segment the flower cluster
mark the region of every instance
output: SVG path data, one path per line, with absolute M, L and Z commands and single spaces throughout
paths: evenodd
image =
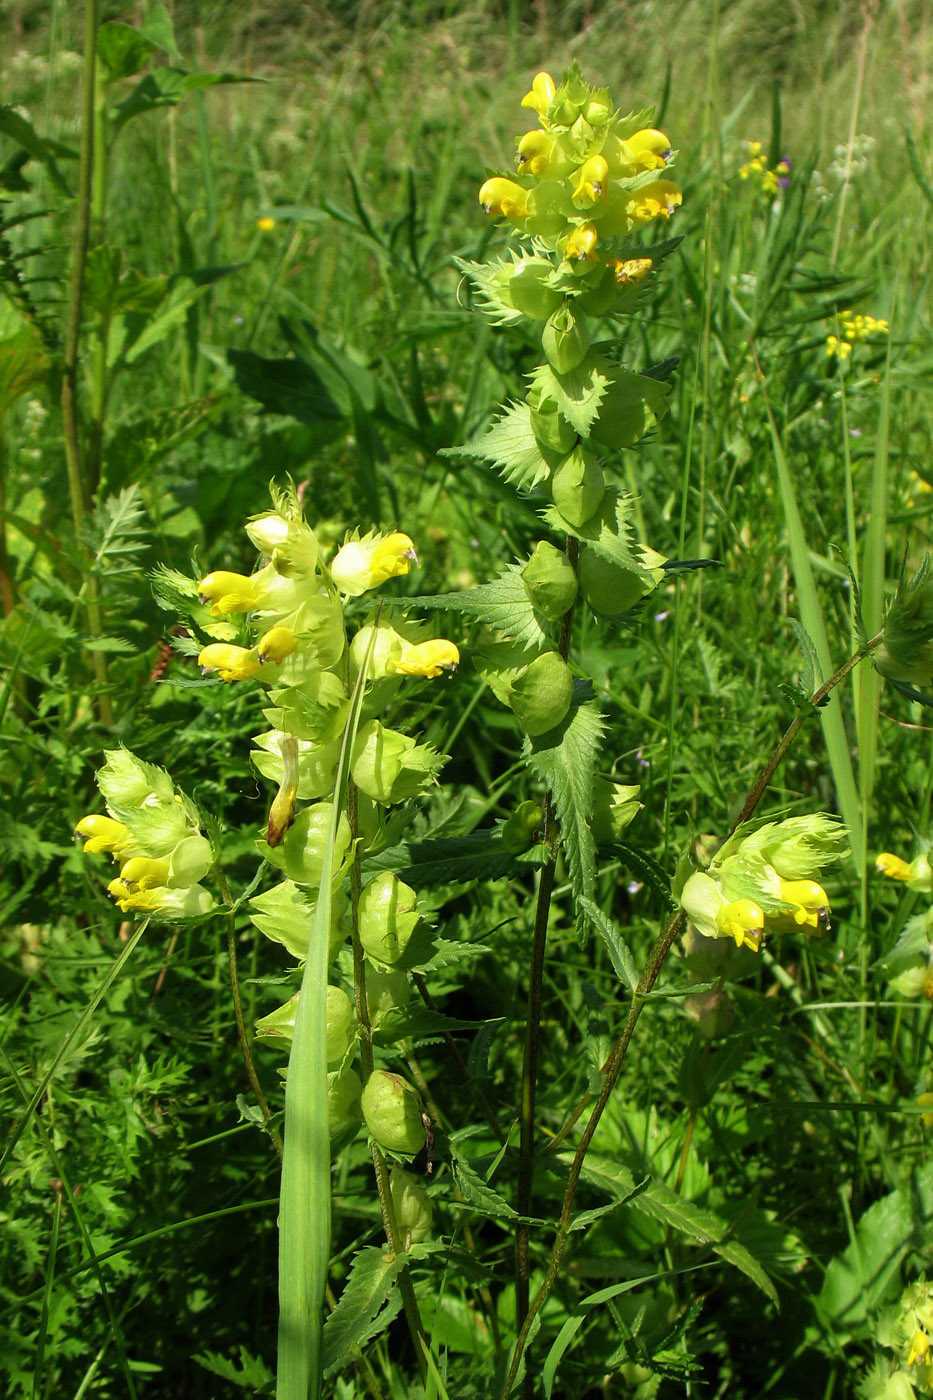
M 848 310 L 840 313 L 841 337 L 834 334 L 828 335 L 826 343 L 826 354 L 843 362 L 850 357 L 854 344 L 889 334 L 889 324 L 887 320 Z
M 922 1276 L 907 1286 L 897 1303 L 881 1315 L 876 1335 L 878 1343 L 894 1353 L 894 1360 L 879 1362 L 871 1371 L 859 1391 L 865 1400 L 910 1400 L 916 1396 L 933 1395 L 933 1285 Z
M 210 842 L 201 834 L 198 813 L 191 799 L 176 790 L 167 771 L 144 762 L 122 747 L 107 753 L 105 766 L 97 773 L 97 783 L 107 805 L 107 815 L 91 813 L 77 822 L 76 832 L 85 839 L 85 854 L 108 852 L 120 866 L 120 875 L 109 883 L 108 890 L 121 910 L 174 920 L 205 915 L 215 904 L 211 895 L 200 883 L 215 861 Z
M 882 960 L 890 991 L 896 995 L 912 998 L 921 996 L 933 1001 L 933 907 L 909 919 L 895 945 Z M 891 852 L 880 853 L 875 866 L 880 873 L 905 885 L 910 890 L 929 894 L 933 892 L 933 871 L 928 850 L 923 850 L 910 862 Z
M 674 157 L 666 134 L 646 124 L 648 112 L 621 116 L 614 108 L 607 88 L 591 88 L 574 65 L 558 87 L 547 72 L 538 73 L 521 104 L 535 113 L 540 125 L 517 139 L 517 178 L 495 176 L 484 181 L 478 196 L 487 215 L 505 218 L 521 232 L 536 239 L 543 249 L 560 252 L 569 264 L 605 266 L 613 243 L 649 221 L 669 218 L 683 198 L 680 190 L 664 173 Z M 619 273 L 623 279 L 633 276 L 631 269 Z
M 884 677 L 899 687 L 912 687 L 928 692 L 933 685 L 933 574 L 928 557 L 924 557 L 915 574 L 903 580 L 885 614 L 880 645 L 871 653 L 875 666 Z M 910 698 L 920 698 L 914 691 Z
M 821 883 L 821 867 L 840 858 L 845 832 L 838 822 L 826 815 L 818 814 L 758 825 L 744 824 L 720 847 L 705 870 L 692 872 L 685 880 L 679 894 L 679 903 L 695 928 L 703 937 L 733 939 L 736 946 L 758 951 L 768 932 L 802 931 L 821 932 L 829 927 L 829 899 Z
M 769 169 L 761 141 L 752 141 L 747 143 L 747 159 L 739 168 L 738 172 L 740 179 L 756 181 L 765 194 L 774 195 L 781 189 L 787 188 L 790 182 L 791 163 L 789 157 L 783 155 L 773 169 Z

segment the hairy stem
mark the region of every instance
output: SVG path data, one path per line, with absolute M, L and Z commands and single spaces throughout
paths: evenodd
M 555 882 L 558 832 L 551 794 L 546 794 L 542 838 L 552 853 L 540 872 L 537 893 L 529 974 L 528 1009 L 521 1082 L 520 1139 L 518 1168 L 517 1207 L 520 1216 L 530 1216 L 533 1193 L 535 1160 L 534 1125 L 545 953 L 551 900 Z M 530 1227 L 521 1221 L 516 1228 L 515 1262 L 516 1314 L 520 1325 L 528 1313 L 530 1284 Z M 561 620 L 558 647 L 559 653 L 565 661 L 569 655 L 574 612 L 573 603 Z M 579 555 L 579 543 L 574 537 L 568 537 L 566 551 L 570 563 L 576 568 Z
M 94 151 L 96 58 L 98 0 L 85 0 L 84 22 L 81 125 L 78 184 L 72 254 L 68 317 L 63 354 L 61 400 L 64 446 L 72 519 L 76 542 L 80 542 L 82 528 L 89 504 L 90 490 L 82 467 L 77 408 L 78 366 L 85 273 L 90 236 Z M 95 649 L 90 653 L 94 678 L 100 688 L 97 700 L 100 722 L 110 728 L 113 720 L 105 653 Z M 84 591 L 89 637 L 102 636 L 103 625 L 96 577 L 87 576 Z
M 359 836 L 358 790 L 352 780 L 347 781 L 347 814 L 354 846 L 354 856 L 350 871 L 352 944 L 354 976 L 354 1001 L 360 1032 L 360 1051 L 365 1083 L 373 1073 L 374 1065 L 372 1027 L 366 995 L 365 956 L 359 936 L 358 908 L 362 887 L 361 858 Z M 391 1196 L 388 1165 L 380 1146 L 372 1139 L 371 1152 L 380 1207 L 387 1241 L 394 1254 L 402 1254 L 404 1250 Z M 414 1347 L 421 1380 L 426 1383 L 428 1373 L 426 1359 L 428 1343 L 408 1265 L 401 1270 L 398 1280 L 407 1325 Z
M 227 921 L 227 943 L 228 963 L 234 1012 L 239 1043 L 248 1079 L 281 1162 L 283 1155 L 283 1143 L 278 1128 L 271 1122 L 272 1112 L 258 1078 L 252 1054 L 251 1046 L 243 1015 L 237 964 L 235 919 L 228 885 L 220 868 L 215 869 L 224 902 L 228 908 Z

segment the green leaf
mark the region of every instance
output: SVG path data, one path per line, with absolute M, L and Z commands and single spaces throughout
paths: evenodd
M 1 105 L 0 110 L 0 133 L 8 136 L 27 152 L 29 156 L 42 162 L 48 170 L 51 179 L 63 194 L 70 196 L 71 192 L 56 163 L 55 156 L 77 159 L 77 153 L 70 148 L 52 140 L 41 137 L 29 121 L 11 106 Z
M 245 75 L 226 73 L 187 72 L 177 68 L 153 68 L 137 85 L 125 100 L 116 109 L 112 118 L 115 131 L 133 117 L 163 106 L 175 105 L 185 94 L 212 86 L 261 81 Z
M 542 398 L 553 398 L 559 410 L 581 437 L 588 437 L 599 412 L 602 401 L 611 382 L 612 366 L 590 351 L 575 369 L 565 374 L 558 374 L 547 364 L 538 366 L 529 377 L 532 387 L 538 390 Z
M 511 402 L 503 414 L 495 420 L 484 436 L 462 447 L 447 450 L 440 455 L 475 458 L 490 462 L 506 480 L 520 489 L 529 490 L 547 477 L 560 460 L 560 454 L 550 452 L 539 443 L 532 428 L 529 404 Z
M 637 985 L 639 977 L 631 952 L 612 920 L 590 899 L 584 896 L 580 900 L 581 907 L 606 946 L 614 970 L 620 981 L 633 991 Z
M 656 378 L 616 368 L 608 361 L 596 358 L 597 371 L 605 376 L 608 386 L 599 406 L 598 415 L 589 433 L 595 443 L 615 448 L 629 447 L 644 437 L 667 410 L 671 387 L 670 383 Z
M 236 384 L 244 393 L 258 401 L 267 411 L 289 416 L 307 424 L 317 424 L 324 420 L 343 421 L 344 412 L 325 385 L 319 373 L 309 365 L 298 359 L 270 359 L 249 351 L 229 349 L 226 358 L 233 368 Z
M 521 574 L 522 565 L 510 565 L 499 577 L 489 583 L 471 589 L 440 595 L 421 596 L 406 600 L 406 605 L 440 611 L 451 611 L 474 617 L 494 630 L 510 638 L 522 647 L 537 652 L 552 644 L 534 607 Z
M 745 1274 L 774 1304 L 778 1301 L 774 1286 L 764 1269 L 746 1247 L 727 1238 L 729 1226 L 712 1212 L 685 1199 L 668 1188 L 661 1182 L 653 1179 L 641 1189 L 629 1169 L 616 1160 L 588 1154 L 582 1169 L 582 1178 L 611 1195 L 630 1198 L 632 1207 L 649 1215 L 698 1244 L 710 1246 L 714 1252 Z M 569 1168 L 573 1158 L 572 1153 L 560 1153 L 557 1160 Z
M 903 1259 L 911 1248 L 923 1253 L 929 1250 L 930 1220 L 933 1215 L 933 1162 L 928 1162 L 915 1172 L 909 1184 L 892 1192 L 869 1207 L 860 1218 L 851 1244 L 829 1264 L 815 1305 L 840 1344 L 849 1338 L 869 1335 L 872 1315 L 887 1298 L 900 1290 L 900 1269 Z
M 140 70 L 156 50 L 157 45 L 139 30 L 118 21 L 107 21 L 99 27 L 97 37 L 97 50 L 100 61 L 106 71 L 107 82 L 113 82 L 131 76 Z
M 478 880 L 498 879 L 516 873 L 520 868 L 514 853 L 505 850 L 500 833 L 488 830 L 481 830 L 460 837 L 438 838 L 391 847 L 365 863 L 366 870 L 391 870 L 416 887 L 440 883 L 456 883 Z
M 394 1008 L 385 1014 L 374 1029 L 373 1038 L 377 1044 L 389 1045 L 403 1039 L 422 1041 L 429 1039 L 437 1040 L 448 1034 L 465 1031 L 478 1031 L 485 1027 L 502 1024 L 503 1018 L 476 1021 L 454 1018 L 421 1004 L 415 1003 L 408 1006 Z
M 187 278 L 181 278 L 174 286 L 166 299 L 163 307 L 148 323 L 124 353 L 123 357 L 127 365 L 131 365 L 147 350 L 164 339 L 169 333 L 179 327 L 187 318 L 189 307 L 207 291 L 207 285 L 198 286 Z
M 491 323 L 498 325 L 512 325 L 527 319 L 524 314 L 503 300 L 499 292 L 499 284 L 503 271 L 508 269 L 511 264 L 502 260 L 479 263 L 454 256 L 453 263 L 472 283 L 478 298 L 478 308 Z
M 513 1222 L 519 1218 L 516 1210 L 496 1191 L 462 1158 L 453 1153 L 451 1163 L 454 1175 L 465 1201 L 476 1210 L 490 1219 Z
M 596 848 L 591 828 L 595 774 L 602 755 L 602 741 L 606 724 L 595 702 L 576 700 L 571 706 L 567 719 L 554 731 L 527 741 L 525 755 L 530 768 L 551 792 L 560 828 L 563 849 L 569 872 L 572 890 L 576 900 L 595 900 Z M 581 902 L 580 914 L 586 913 Z
M 156 49 L 170 53 L 174 57 L 180 57 L 175 38 L 173 20 L 166 6 L 156 3 L 139 25 L 139 32 L 153 43 Z
M 193 1356 L 192 1360 L 206 1370 L 258 1396 L 270 1394 L 274 1377 L 272 1373 L 260 1357 L 254 1356 L 240 1345 L 238 1351 L 242 1366 L 238 1367 L 235 1361 L 218 1353 L 208 1351 Z
M 328 1318 L 323 1331 L 323 1369 L 325 1374 L 331 1374 L 347 1363 L 363 1345 L 384 1330 L 397 1314 L 401 1306 L 401 1297 L 397 1290 L 391 1299 L 398 1276 L 409 1261 L 405 1252 L 394 1256 L 375 1246 L 369 1246 L 360 1250 L 354 1258 L 351 1270 L 337 1306 Z

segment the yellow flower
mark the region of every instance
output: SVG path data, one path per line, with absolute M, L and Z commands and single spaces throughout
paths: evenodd
M 515 222 L 522 222 L 528 215 L 527 191 L 514 182 L 503 177 L 493 177 L 484 182 L 479 191 L 479 201 L 485 213 L 490 217 L 503 216 Z
M 737 949 L 745 945 L 754 951 L 759 951 L 764 931 L 764 914 L 760 906 L 750 899 L 740 899 L 724 905 L 717 913 L 717 922 L 723 935 L 734 938 Z
M 623 260 L 615 259 L 609 261 L 608 266 L 613 269 L 616 281 L 619 286 L 632 285 L 642 280 L 652 268 L 653 260 L 648 257 Z
M 928 1107 L 933 1108 L 933 1092 L 925 1092 L 916 1098 L 917 1105 L 925 1108 Z M 926 1128 L 933 1129 L 933 1112 L 921 1114 L 921 1120 Z
M 166 858 L 157 859 L 143 856 L 136 856 L 124 862 L 120 872 L 120 882 L 134 890 L 145 890 L 167 885 L 170 877 L 170 861 Z
M 587 222 L 576 227 L 567 239 L 563 248 L 564 256 L 571 261 L 599 261 L 595 250 L 598 242 L 598 234 L 595 224 Z
M 600 154 L 588 158 L 577 172 L 577 182 L 573 190 L 572 197 L 575 204 L 591 204 L 605 197 L 610 169 L 605 159 Z
M 440 675 L 444 669 L 454 669 L 459 663 L 459 651 L 455 644 L 445 639 L 438 639 L 416 644 L 406 644 L 399 659 L 395 663 L 395 670 L 399 673 L 427 678 L 434 678 Z
M 112 854 L 115 859 L 120 860 L 125 859 L 139 848 L 128 829 L 122 822 L 101 814 L 91 814 L 80 819 L 75 828 L 76 833 L 85 838 L 84 854 L 91 854 L 105 852 Z
M 224 571 L 215 571 L 205 576 L 198 585 L 199 602 L 203 605 L 210 601 L 212 616 L 222 616 L 230 613 L 251 611 L 257 604 L 255 576 L 245 576 L 234 572 Z
M 370 534 L 361 539 L 349 539 L 338 552 L 331 564 L 330 571 L 336 585 L 347 596 L 356 597 L 391 578 L 406 575 L 417 558 L 412 540 L 404 533 L 396 532 L 386 536 Z
M 257 658 L 261 664 L 281 662 L 296 649 L 296 639 L 294 633 L 290 628 L 283 626 L 276 626 L 265 633 L 261 638 L 256 649 Z
M 821 885 L 816 881 L 806 879 L 790 881 L 780 880 L 780 899 L 796 906 L 792 918 L 796 926 L 814 929 L 828 928 L 829 898 Z
M 667 163 L 666 157 L 671 154 L 671 143 L 665 134 L 657 129 L 646 128 L 637 132 L 626 140 L 630 150 L 635 156 L 635 166 L 637 170 L 663 169 Z
M 217 670 L 221 680 L 229 682 L 251 679 L 255 676 L 260 668 L 260 661 L 254 652 L 245 648 L 226 643 L 214 643 L 203 648 L 198 657 L 198 665 L 205 670 Z
M 876 869 L 885 876 L 906 883 L 909 888 L 926 892 L 933 892 L 933 870 L 927 853 L 922 853 L 909 863 L 893 853 L 885 852 L 879 855 L 876 862 Z
M 826 353 L 830 356 L 834 356 L 840 361 L 844 361 L 848 359 L 851 354 L 852 348 L 852 343 L 846 340 L 837 338 L 835 335 L 828 335 L 826 345 Z
M 556 87 L 552 78 L 547 72 L 541 71 L 533 78 L 532 89 L 521 99 L 521 106 L 536 111 L 541 119 L 545 118 L 556 91 Z
M 682 192 L 672 181 L 660 180 L 652 183 L 635 192 L 628 201 L 627 210 L 630 219 L 635 223 L 645 222 L 658 218 L 670 218 L 675 209 L 682 203 Z
M 930 1338 L 922 1328 L 917 1328 L 913 1334 L 906 1364 L 910 1366 L 914 1364 L 927 1364 L 930 1358 L 931 1348 Z
M 553 138 L 539 128 L 525 133 L 518 141 L 516 161 L 519 171 L 537 176 L 545 174 L 549 167 L 554 145 Z
M 272 232 L 276 226 L 276 219 L 270 216 L 263 216 L 257 220 L 256 227 L 262 232 Z

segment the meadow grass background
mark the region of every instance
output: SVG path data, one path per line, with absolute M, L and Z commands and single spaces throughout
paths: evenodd
M 80 555 L 68 515 L 56 374 L 74 205 L 34 159 L 6 191 L 0 340 L 34 316 L 46 338 L 49 372 L 2 417 L 4 504 L 16 595 L 0 636 L 5 666 L 2 852 L 5 1113 L 14 1121 L 127 937 L 70 831 L 91 804 L 100 751 L 120 740 L 171 772 L 226 824 L 230 880 L 245 886 L 268 795 L 245 763 L 255 699 L 227 688 L 188 690 L 195 663 L 163 649 L 172 620 L 154 604 L 146 573 L 160 561 L 187 572 L 252 567 L 241 522 L 266 505 L 268 480 L 290 473 L 325 540 L 356 524 L 400 525 L 417 541 L 422 565 L 407 591 L 433 593 L 484 581 L 531 546 L 535 521 L 497 478 L 438 452 L 471 439 L 536 361 L 534 343 L 471 314 L 452 257 L 480 258 L 504 242 L 475 199 L 485 169 L 509 169 L 531 75 L 575 60 L 627 110 L 656 104 L 686 196 L 674 230 L 684 237 L 648 315 L 625 331 L 625 361 L 638 369 L 679 355 L 671 411 L 650 441 L 620 459 L 648 543 L 671 557 L 719 562 L 666 583 L 633 629 L 581 622 L 574 656 L 604 698 L 612 728 L 605 769 L 645 787 L 633 842 L 669 869 L 694 832 L 722 833 L 795 707 L 790 688 L 807 673 L 795 620 L 837 666 L 854 650 L 852 570 L 872 632 L 903 565 L 917 566 L 930 536 L 930 80 L 933 27 L 923 4 L 645 3 L 623 5 L 175 5 L 182 66 L 249 77 L 125 122 L 109 159 L 106 240 L 184 303 L 169 332 L 111 378 L 103 434 L 101 500 L 88 540 L 98 557 L 112 723 L 103 724 L 86 648 Z M 930 714 L 865 674 L 809 726 L 775 781 L 772 811 L 841 810 L 854 834 L 852 858 L 832 877 L 833 935 L 806 947 L 778 947 L 735 988 L 735 1026 L 712 1045 L 699 1039 L 676 998 L 651 1008 L 597 1148 L 728 1216 L 779 1279 L 780 1314 L 726 1267 L 645 1288 L 624 1318 L 665 1377 L 626 1363 L 603 1392 L 570 1360 L 556 1394 L 852 1395 L 878 1352 L 878 1317 L 931 1247 L 914 1217 L 894 1235 L 930 1146 L 912 1101 L 933 1086 L 929 1003 L 888 997 L 882 958 L 926 896 L 900 896 L 871 872 L 877 849 L 909 853 L 930 828 Z M 13 1393 L 217 1397 L 244 1393 L 228 1372 L 274 1362 L 276 1160 L 236 1100 L 243 1092 L 220 934 L 183 931 L 176 942 L 153 927 L 74 1041 L 6 1168 L 1 1365 Z M 455 834 L 506 814 L 527 791 L 512 723 L 468 666 L 401 715 L 453 756 L 421 829 Z M 495 938 L 496 957 L 435 989 L 452 1015 L 505 1018 L 490 1050 L 487 1088 L 506 1121 L 516 1099 L 528 930 L 523 889 L 491 885 L 437 897 L 448 937 Z M 541 1121 L 555 1130 L 598 1066 L 625 1010 L 605 955 L 577 946 L 559 897 L 548 976 Z M 3 4 L 3 92 L 46 137 L 77 146 L 80 16 L 67 5 Z M 616 1211 L 585 1237 L 545 1327 L 551 1340 L 576 1297 L 647 1265 L 678 1269 L 691 1255 L 680 1240 Z M 451 1274 L 424 1280 L 438 1304 L 432 1334 L 452 1395 L 486 1394 L 478 1377 L 494 1343 L 477 1281 Z M 361 1144 L 343 1154 L 336 1174 L 335 1290 L 360 1239 L 374 1239 L 378 1215 Z M 664 904 L 633 870 L 607 870 L 603 902 L 643 956 Z M 281 963 L 244 920 L 241 952 L 248 1020 L 281 1001 Z M 450 1131 L 467 1127 L 474 1111 L 440 1046 L 413 1048 Z M 890 338 L 857 347 L 843 375 L 824 345 L 848 306 L 890 320 Z M 750 139 L 791 161 L 790 186 L 776 201 L 737 175 Z M 481 1221 L 473 1235 L 503 1321 L 509 1314 L 509 1238 Z M 385 1396 L 417 1393 L 404 1339 L 391 1330 L 370 1351 Z M 585 1346 L 608 1361 L 619 1344 L 620 1318 L 600 1311 Z M 437 1230 L 463 1238 L 440 1177 Z M 259 1051 L 263 1083 L 277 1094 L 276 1057 Z M 558 1183 L 542 1178 L 540 1214 L 559 1199 Z M 684 1336 L 664 1333 L 703 1294 Z M 687 986 L 690 974 L 672 963 L 666 985 Z M 108 9 L 104 17 L 134 23 L 144 11 Z M 352 1372 L 334 1394 L 365 1394 Z

